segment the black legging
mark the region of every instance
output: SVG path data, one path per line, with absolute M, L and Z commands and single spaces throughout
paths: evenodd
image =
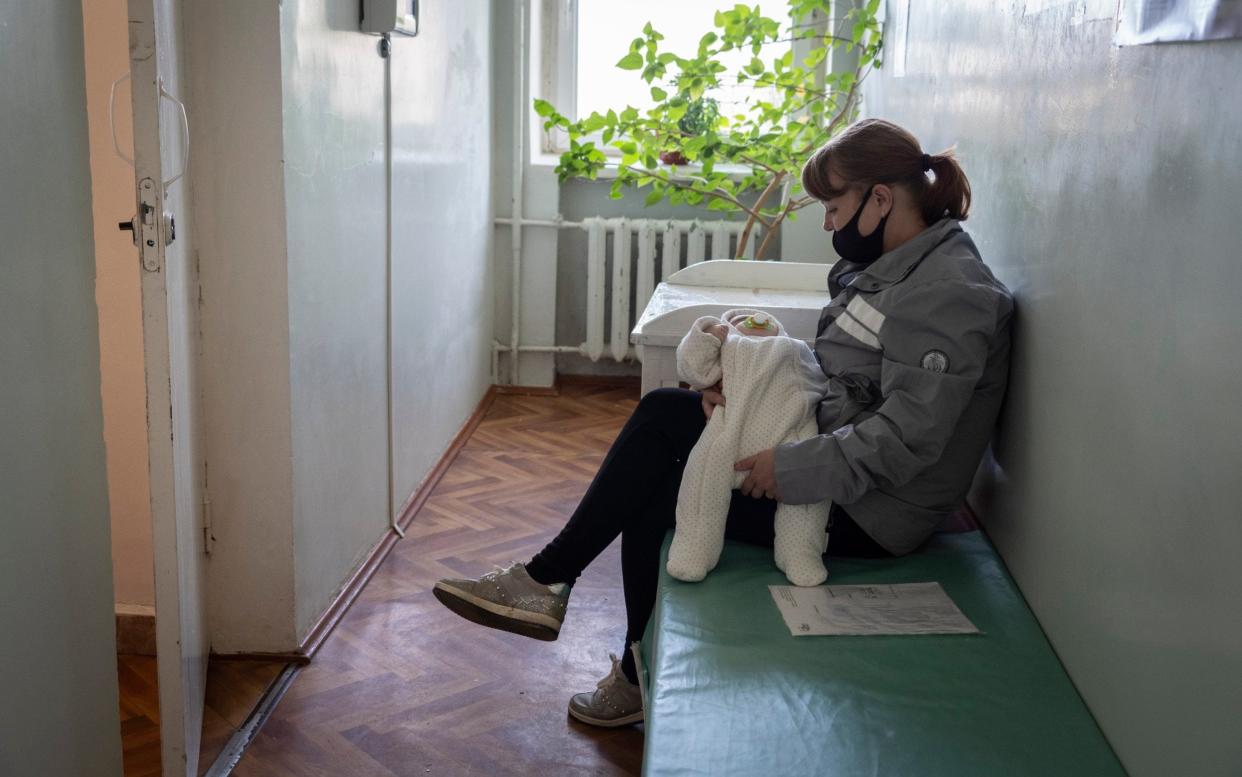
M 627 618 L 626 645 L 641 638 L 653 607 L 658 577 L 660 551 L 666 532 L 675 525 L 675 507 L 686 459 L 706 425 L 699 392 L 663 387 L 644 396 L 616 439 L 586 494 L 561 532 L 527 564 L 527 572 L 537 581 L 574 583 L 580 574 L 619 534 L 622 538 L 622 576 Z M 750 498 L 734 490 L 725 530 L 728 538 L 770 547 L 773 543 L 776 501 L 764 498 Z M 857 527 L 843 510 L 833 505 L 829 553 L 840 556 L 871 557 L 892 555 Z

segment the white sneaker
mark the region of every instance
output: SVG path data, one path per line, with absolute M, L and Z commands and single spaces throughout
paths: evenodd
M 641 688 L 637 685 L 629 682 L 621 670 L 620 660 L 611 653 L 612 669 L 608 675 L 599 682 L 595 691 L 577 694 L 570 699 L 568 711 L 570 716 L 586 724 L 603 727 L 618 727 L 640 722 L 644 719 Z
M 477 579 L 442 579 L 435 584 L 433 593 L 440 602 L 457 614 L 475 623 L 546 641 L 556 640 L 565 614 L 571 587 L 563 583 L 544 585 L 531 578 L 521 562 L 515 562 L 508 567 L 495 569 Z

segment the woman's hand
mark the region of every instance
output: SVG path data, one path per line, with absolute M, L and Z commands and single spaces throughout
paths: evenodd
M 778 491 L 775 473 L 775 449 L 771 448 L 743 459 L 735 463 L 735 471 L 749 471 L 740 488 L 741 494 L 755 498 L 765 497 L 778 501 L 782 501 Z
M 703 390 L 701 402 L 704 413 L 706 418 L 710 419 L 714 410 L 716 405 L 723 406 L 726 404 L 725 398 L 722 392 L 722 385 L 720 381 L 713 386 Z

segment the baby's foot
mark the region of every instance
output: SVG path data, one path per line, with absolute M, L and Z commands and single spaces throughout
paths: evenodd
M 697 582 L 703 580 L 719 560 L 724 538 L 709 539 L 699 532 L 678 529 L 674 534 L 669 548 L 666 568 L 669 574 L 675 578 L 687 582 Z
M 675 559 L 671 551 L 666 568 L 669 574 L 676 579 L 686 582 L 697 582 L 703 580 L 709 570 L 706 564 L 700 563 L 692 563 L 684 559 Z
M 777 567 L 785 572 L 787 579 L 796 586 L 815 586 L 821 584 L 827 579 L 828 573 L 823 563 L 822 556 L 815 554 L 808 554 L 803 556 L 783 559 L 777 556 Z

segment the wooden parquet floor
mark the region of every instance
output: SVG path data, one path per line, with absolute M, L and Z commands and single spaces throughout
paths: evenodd
M 286 665 L 279 662 L 212 660 L 208 668 L 199 773 L 205 773 L 232 735 L 246 720 L 271 682 Z M 156 658 L 147 656 L 118 655 L 118 672 L 124 772 L 126 777 L 160 777 L 160 743 L 158 691 Z
M 642 726 L 611 730 L 594 729 L 567 718 L 566 705 L 571 694 L 591 690 L 609 668 L 608 652 L 619 652 L 625 631 L 618 542 L 608 549 L 578 581 L 559 640 L 548 643 L 479 627 L 455 616 L 432 598 L 431 587 L 442 576 L 475 576 L 512 560 L 527 560 L 559 530 L 585 491 L 613 440 L 638 400 L 638 385 L 567 384 L 559 397 L 499 395 L 409 528 L 310 665 L 302 670 L 233 773 L 239 777 L 387 777 L 413 775 L 546 775 L 634 775 L 641 770 Z

